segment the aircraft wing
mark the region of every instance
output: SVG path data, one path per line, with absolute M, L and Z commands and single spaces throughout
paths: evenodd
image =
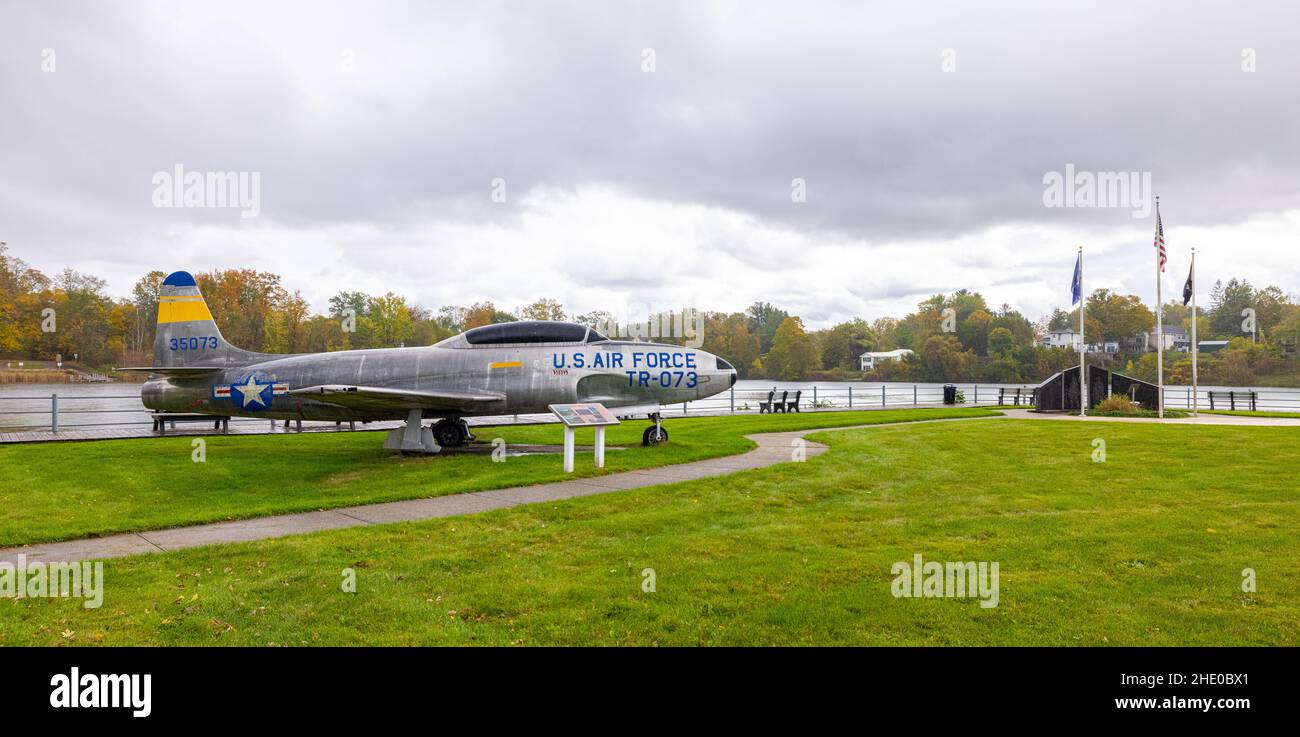
M 142 372 L 153 373 L 181 378 L 197 377 L 222 371 L 224 367 L 189 366 L 181 367 L 164 367 L 150 366 L 148 367 L 117 367 L 112 370 L 123 372 Z
M 466 392 L 435 390 L 416 390 L 346 385 L 319 385 L 289 390 L 290 395 L 308 397 L 327 403 L 358 410 L 403 410 L 420 409 L 476 411 L 505 400 L 504 395 L 492 392 Z

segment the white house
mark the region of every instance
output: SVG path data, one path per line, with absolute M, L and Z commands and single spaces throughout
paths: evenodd
M 1050 330 L 1042 340 L 1042 345 L 1046 347 L 1065 347 L 1077 351 L 1080 347 L 1082 340 L 1081 336 L 1071 328 L 1062 328 L 1060 329 Z
M 860 355 L 860 371 L 870 371 L 875 369 L 878 362 L 893 361 L 903 360 L 907 355 L 911 355 L 913 351 L 909 349 L 896 349 L 896 350 L 880 352 L 866 352 Z
M 1157 351 L 1157 345 L 1162 342 L 1164 350 L 1190 351 L 1191 341 L 1188 331 L 1178 326 L 1165 325 L 1159 340 L 1155 330 L 1143 334 L 1144 351 Z

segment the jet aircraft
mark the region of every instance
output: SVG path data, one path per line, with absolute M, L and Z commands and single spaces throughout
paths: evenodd
M 143 405 L 154 411 L 301 420 L 362 421 L 405 420 L 405 427 L 390 432 L 384 446 L 406 452 L 433 452 L 474 440 L 463 418 L 549 412 L 549 404 L 601 403 L 623 417 L 645 415 L 654 423 L 643 432 L 643 444 L 668 441 L 660 413 L 663 405 L 699 400 L 722 392 L 736 383 L 736 370 L 726 360 L 704 351 L 675 345 L 609 339 L 586 325 L 554 321 L 519 321 L 477 327 L 431 346 L 284 355 L 256 353 L 231 346 L 221 335 L 192 274 L 180 270 L 167 276 L 161 285 L 153 366 L 121 368 L 152 374 L 142 388 Z

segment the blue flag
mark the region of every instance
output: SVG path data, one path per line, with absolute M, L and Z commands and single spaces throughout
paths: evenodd
M 1072 298 L 1072 305 L 1080 303 L 1082 296 L 1082 255 L 1080 253 L 1076 262 L 1071 288 Z

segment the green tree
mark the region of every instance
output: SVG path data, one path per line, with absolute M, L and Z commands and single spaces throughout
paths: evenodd
M 809 372 L 819 366 L 820 360 L 815 343 L 807 334 L 799 317 L 787 317 L 781 323 L 774 334 L 772 348 L 764 358 L 763 362 L 768 378 L 791 381 L 803 379 Z
M 859 358 L 865 352 L 874 350 L 877 343 L 876 335 L 868 323 L 860 318 L 834 325 L 830 329 L 816 332 L 820 349 L 822 368 L 827 369 L 836 369 L 854 371 L 859 370 Z
M 988 351 L 988 337 L 993 318 L 991 314 L 981 308 L 971 312 L 957 324 L 957 336 L 963 346 L 971 350 L 978 355 L 985 355 Z
M 1256 292 L 1248 281 L 1232 278 L 1226 285 L 1217 280 L 1212 289 L 1210 315 L 1211 328 L 1215 336 L 1220 339 L 1230 339 L 1250 332 L 1242 330 L 1243 311 L 1254 308 L 1256 304 Z
M 1014 336 L 1010 330 L 1004 327 L 996 327 L 988 335 L 988 354 L 991 356 L 996 356 L 1000 358 L 1009 358 L 1014 364 L 1014 359 L 1011 354 L 1015 346 Z
M 565 312 L 561 304 L 556 300 L 544 298 L 538 300 L 519 310 L 519 318 L 523 320 L 566 321 Z
M 328 303 L 329 307 L 329 315 L 338 318 L 343 318 L 349 315 L 359 317 L 367 315 L 371 299 L 367 294 L 357 291 L 343 291 L 330 298 Z
M 395 347 L 413 337 L 413 324 L 410 311 L 404 298 L 389 292 L 383 296 L 370 298 L 367 316 L 358 322 L 366 324 L 372 332 L 372 345 L 379 347 Z
M 771 349 L 776 331 L 787 317 L 789 317 L 788 313 L 765 302 L 756 302 L 749 307 L 746 312 L 750 323 L 750 330 L 758 336 L 760 341 L 760 353 L 765 354 Z

